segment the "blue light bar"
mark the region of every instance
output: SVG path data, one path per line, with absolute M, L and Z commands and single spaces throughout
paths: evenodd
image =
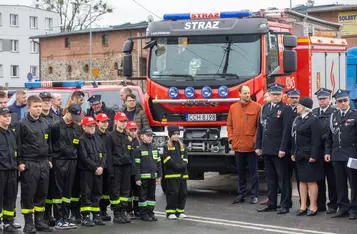
M 25 82 L 24 86 L 28 89 L 45 88 L 80 88 L 84 86 L 85 85 L 85 81 L 81 80 L 78 80 L 74 81 L 45 81 L 29 82 Z
M 188 13 L 168 14 L 164 14 L 163 18 L 165 19 L 163 20 L 178 20 L 197 19 L 208 19 L 227 18 L 238 18 L 249 17 L 253 16 L 251 11 L 232 11 L 230 12 L 221 12 L 201 13 Z

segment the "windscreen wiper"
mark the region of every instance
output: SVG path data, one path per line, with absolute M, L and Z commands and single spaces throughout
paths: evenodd
M 204 74 L 196 74 L 196 76 L 222 76 L 220 77 L 225 78 L 227 76 L 231 77 L 235 77 L 235 78 L 239 79 L 239 76 L 237 74 L 233 73 L 208 73 Z
M 159 77 L 163 76 L 176 77 L 180 77 L 189 78 L 194 81 L 195 81 L 195 79 L 192 75 L 186 74 L 160 74 L 156 75 L 151 75 L 154 76 L 159 76 Z

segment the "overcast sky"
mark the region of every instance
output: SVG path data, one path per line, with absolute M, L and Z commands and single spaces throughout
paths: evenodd
M 211 0 L 210 1 L 204 0 L 135 0 L 162 18 L 163 13 L 175 13 L 198 12 L 229 11 L 245 9 L 249 9 L 255 11 L 263 8 L 272 7 L 285 8 L 290 6 L 290 0 L 248 0 L 244 1 L 232 0 L 219 0 L 215 1 Z M 114 12 L 103 17 L 97 24 L 103 26 L 115 25 L 127 22 L 137 22 L 145 20 L 150 13 L 137 4 L 132 0 L 107 0 L 110 6 L 114 7 Z M 12 4 L 31 5 L 35 0 L 11 0 L 10 2 L 7 0 L 0 0 L 0 4 Z M 319 5 L 326 4 L 335 3 L 338 1 L 328 0 L 315 0 L 315 5 Z M 350 4 L 357 4 L 356 0 L 340 0 L 339 3 Z M 307 0 L 292 0 L 293 5 L 303 4 L 307 2 Z M 159 18 L 154 17 L 156 21 Z

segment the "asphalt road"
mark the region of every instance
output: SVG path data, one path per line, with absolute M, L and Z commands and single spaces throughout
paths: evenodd
M 274 212 L 270 213 L 257 213 L 256 209 L 259 207 L 259 204 L 253 205 L 246 203 L 235 205 L 230 204 L 236 195 L 236 176 L 232 175 L 220 175 L 211 173 L 206 176 L 205 181 L 189 181 L 189 195 L 186 208 L 187 219 L 171 221 L 166 219 L 166 215 L 164 214 L 166 201 L 160 187 L 157 188 L 157 206 L 156 211 L 160 221 L 153 223 L 146 223 L 139 220 L 135 220 L 130 224 L 125 224 L 121 225 L 110 222 L 104 227 L 80 227 L 75 230 L 63 231 L 55 230 L 56 233 L 100 234 L 131 233 L 135 233 L 176 234 L 181 233 L 188 234 L 221 233 L 255 233 L 259 234 L 268 233 L 313 233 L 317 234 L 334 233 L 357 233 L 357 221 L 351 221 L 347 218 L 337 219 L 331 219 L 328 214 L 320 213 L 314 217 L 297 217 L 295 214 L 298 209 L 298 199 L 296 191 L 294 191 L 294 204 L 289 214 L 283 215 L 279 215 Z M 265 191 L 267 186 L 261 183 L 261 187 L 262 193 L 259 200 L 265 199 L 264 189 Z M 18 216 L 17 221 L 23 224 L 22 214 Z M 18 201 L 18 212 L 20 212 L 20 206 Z

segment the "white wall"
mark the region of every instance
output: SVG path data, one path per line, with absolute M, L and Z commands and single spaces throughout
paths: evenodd
M 60 26 L 60 19 L 57 13 L 26 6 L 12 5 L 0 5 L 1 20 L 0 31 L 0 38 L 3 42 L 3 51 L 0 50 L 0 64 L 2 67 L 3 77 L 0 73 L 0 85 L 5 86 L 7 82 L 10 88 L 19 87 L 24 87 L 24 82 L 27 82 L 27 75 L 30 71 L 31 66 L 37 66 L 37 77 L 33 77 L 38 80 L 40 71 L 39 60 L 39 51 L 36 53 L 30 53 L 30 36 L 40 35 L 48 33 L 55 33 L 60 31 L 59 24 Z M 9 51 L 5 44 L 7 44 L 9 40 L 19 40 L 19 52 L 17 53 Z M 10 76 L 10 71 L 11 65 L 19 65 L 19 76 L 16 78 Z M 10 14 L 14 14 L 18 15 L 18 26 L 14 27 L 10 26 Z M 30 16 L 34 16 L 37 17 L 37 29 L 30 28 Z M 51 30 L 45 29 L 45 18 L 52 18 L 52 24 L 53 28 Z

